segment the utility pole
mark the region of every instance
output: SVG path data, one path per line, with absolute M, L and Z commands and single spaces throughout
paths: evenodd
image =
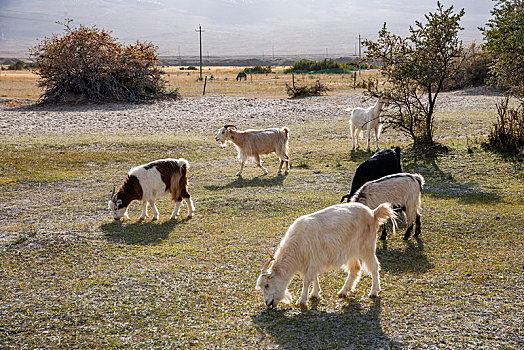
M 199 23 L 199 29 L 194 31 L 199 32 L 200 42 L 200 75 L 199 79 L 202 80 L 202 35 L 203 29 L 202 31 L 201 26 Z
M 179 62 L 179 66 L 182 66 L 181 61 L 180 46 L 179 44 L 178 46 L 178 50 Z
M 361 76 L 360 60 L 361 56 L 361 36 L 359 33 L 359 42 L 358 40 L 359 46 L 359 54 L 358 61 L 359 59 L 358 64 L 359 76 Z
M 272 52 L 273 60 L 275 57 L 274 48 L 274 44 L 272 44 Z

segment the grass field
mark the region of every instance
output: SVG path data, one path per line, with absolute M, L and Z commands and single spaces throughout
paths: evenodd
M 226 348 L 230 349 L 275 348 L 294 349 L 487 348 L 519 349 L 524 342 L 524 274 L 522 261 L 524 216 L 524 172 L 522 159 L 504 157 L 483 150 L 478 142 L 496 116 L 491 112 L 476 112 L 457 115 L 445 114 L 437 132 L 446 148 L 414 149 L 399 135 L 388 129 L 389 139 L 402 140 L 404 170 L 424 174 L 422 233 L 419 240 L 402 241 L 400 232 L 389 234 L 387 243 L 379 242 L 377 254 L 381 264 L 382 295 L 376 300 L 369 299 L 370 277 L 363 277 L 354 294 L 343 300 L 335 296 L 346 276 L 339 270 L 321 276 L 322 298 L 306 310 L 282 304 L 275 310 L 265 308 L 260 292 L 254 290 L 257 274 L 267 258 L 266 249 L 276 247 L 288 226 L 299 216 L 336 204 L 349 188 L 353 169 L 371 154 L 360 151 L 350 152 L 346 120 L 329 126 L 312 120 L 291 126 L 292 169 L 288 176 L 276 176 L 278 162 L 273 155 L 262 160 L 271 173 L 265 177 L 250 163 L 241 179 L 234 176 L 239 167 L 232 146 L 225 150 L 210 141 L 210 134 L 194 133 L 140 135 L 129 133 L 50 135 L 35 137 L 1 134 L 0 139 L 0 235 L 0 348 Z M 184 155 L 190 162 L 190 189 L 197 211 L 195 217 L 186 220 L 186 206 L 181 207 L 182 219 L 168 220 L 172 206 L 166 197 L 159 201 L 160 220 L 138 222 L 139 204 L 131 205 L 129 221 L 114 222 L 106 208 L 110 190 L 132 166 L 162 157 L 167 153 Z M 219 93 L 240 95 L 233 76 L 226 81 L 218 70 L 214 78 L 227 83 Z M 182 94 L 198 95 L 200 83 L 180 84 Z M 280 88 L 262 88 L 261 96 L 279 97 Z M 297 276 L 289 287 L 296 300 L 300 291 L 300 280 Z M 450 121 L 461 124 L 460 132 L 446 126 Z M 258 94 L 255 87 L 245 95 Z M 400 144 L 389 142 L 383 148 Z
M 203 67 L 203 79 L 207 76 L 206 95 L 222 95 L 265 98 L 287 98 L 285 83 L 292 84 L 292 75 L 283 73 L 285 67 L 274 67 L 272 74 L 248 74 L 246 81 L 236 81 L 237 72 L 243 71 L 244 67 Z M 36 85 L 39 76 L 29 71 L 6 71 L 0 71 L 0 97 L 37 99 L 43 91 Z M 180 70 L 188 67 L 165 67 L 164 70 L 168 88 L 178 88 L 183 97 L 194 97 L 201 96 L 203 92 L 204 81 L 199 81 L 199 70 Z M 350 75 L 330 74 L 297 74 L 294 81 L 299 85 L 312 84 L 318 79 L 330 89 L 332 94 L 338 94 L 353 88 L 353 80 Z M 356 82 L 374 74 L 373 71 L 363 71 Z

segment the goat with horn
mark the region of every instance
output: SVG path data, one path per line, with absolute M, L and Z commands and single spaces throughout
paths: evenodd
M 264 175 L 268 174 L 268 170 L 262 166 L 260 155 L 274 153 L 280 158 L 280 164 L 278 173 L 281 173 L 284 163 L 286 164 L 285 173 L 289 171 L 289 146 L 288 139 L 289 130 L 287 127 L 266 129 L 262 130 L 251 130 L 238 131 L 234 125 L 228 124 L 219 129 L 215 138 L 218 143 L 219 141 L 224 148 L 228 141 L 232 142 L 238 150 L 238 157 L 241 161 L 241 167 L 236 175 L 241 177 L 245 163 L 249 158 L 253 158 L 259 167 L 264 171 Z

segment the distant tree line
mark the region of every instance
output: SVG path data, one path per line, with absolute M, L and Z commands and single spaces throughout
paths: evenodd
M 36 63 L 30 62 L 31 63 L 26 63 L 20 60 L 16 60 L 15 62 L 7 66 L 9 67 L 5 67 L 0 68 L 3 70 L 25 70 L 36 69 L 37 67 Z
M 325 59 L 320 61 L 316 61 L 304 59 L 294 63 L 292 67 L 289 68 L 284 71 L 286 73 L 327 73 L 342 74 L 357 70 L 359 67 L 359 62 L 350 62 L 342 64 L 337 62 L 332 59 Z M 379 67 L 371 64 L 364 63 L 360 63 L 360 69 L 374 69 Z

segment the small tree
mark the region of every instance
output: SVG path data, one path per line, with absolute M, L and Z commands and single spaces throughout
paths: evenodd
M 158 59 L 156 53 L 156 47 L 151 43 L 142 43 L 138 41 L 134 44 L 125 46 L 117 41 L 107 32 L 94 27 L 90 28 L 83 26 L 71 27 L 72 20 L 68 20 L 64 23 L 65 32 L 61 37 L 55 34 L 50 38 L 45 38 L 37 45 L 31 49 L 31 55 L 35 57 L 39 70 L 40 80 L 38 85 L 46 89 L 41 98 L 44 102 L 53 103 L 75 100 L 87 100 L 97 102 L 122 101 L 138 101 L 166 97 L 174 97 L 178 95 L 176 91 L 168 93 L 165 88 L 165 81 L 161 79 L 161 72 L 157 66 Z
M 460 56 L 462 49 L 462 43 L 458 38 L 458 32 L 462 29 L 459 24 L 460 20 L 464 14 L 463 8 L 458 14 L 453 13 L 453 6 L 445 10 L 441 3 L 437 1 L 437 12 L 425 15 L 427 23 L 415 22 L 415 27 L 410 27 L 411 35 L 405 38 L 392 34 L 387 30 L 386 23 L 379 33 L 379 39 L 375 42 L 367 40 L 363 43 L 368 47 L 367 60 L 378 61 L 382 64 L 380 69 L 381 73 L 387 79 L 385 91 L 369 91 L 373 95 L 382 97 L 386 103 L 392 106 L 386 116 L 389 122 L 410 136 L 417 143 L 433 143 L 433 136 L 434 114 L 437 97 L 442 90 L 444 81 L 453 74 L 457 66 L 456 59 Z

